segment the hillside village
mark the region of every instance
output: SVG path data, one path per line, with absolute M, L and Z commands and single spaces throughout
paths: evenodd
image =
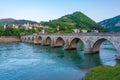
M 9 28 L 7 27 L 11 27 L 17 29 L 21 27 L 25 29 L 26 30 L 32 29 L 36 30 L 37 28 L 41 28 L 43 30 L 40 32 L 38 32 L 44 34 L 45 32 L 46 34 L 45 29 L 49 29 L 51 27 L 47 26 L 44 26 L 40 24 L 34 23 L 36 24 L 31 24 L 28 22 L 26 23 L 22 24 L 24 25 L 18 24 L 4 24 L 4 29 Z M 88 31 L 84 29 L 83 30 L 77 29 L 73 29 L 73 33 L 78 33 L 82 32 L 83 33 L 87 33 Z M 97 30 L 92 30 L 92 32 L 96 33 L 100 32 Z M 59 32 L 60 29 L 57 29 L 60 27 L 57 26 L 56 30 Z
M 7 27 L 11 27 L 17 29 L 22 27 L 23 28 L 26 30 L 38 30 L 37 33 L 43 33 L 41 34 L 48 33 L 78 33 L 82 32 L 83 33 L 92 32 L 96 33 L 100 32 L 104 32 L 106 31 L 102 26 L 98 24 L 90 18 L 81 12 L 78 11 L 74 12 L 74 13 L 63 16 L 57 19 L 46 21 L 41 21 L 40 23 L 38 22 L 27 20 L 18 20 L 11 18 L 4 19 L 0 19 L 0 25 L 1 23 L 4 27 L 5 30 Z M 32 31 L 31 33 L 30 31 L 30 35 L 32 32 L 36 32 L 36 31 Z
M 28 29 L 32 29 L 35 28 L 33 29 L 40 28 L 46 29 L 50 27 L 48 26 L 43 26 L 36 23 L 35 24 L 31 24 L 28 22 L 26 23 L 22 24 L 24 25 L 20 24 L 10 24 L 12 28 L 14 28 L 19 29 L 17 28 L 22 27 L 26 29 L 27 31 Z M 4 24 L 4 29 L 10 26 L 9 25 L 9 24 Z

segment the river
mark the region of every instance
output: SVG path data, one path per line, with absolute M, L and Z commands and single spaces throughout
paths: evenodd
M 62 48 L 52 48 L 48 46 L 43 46 L 18 42 L 16 43 L 0 43 L 0 80 L 81 80 L 81 79 L 90 68 L 101 65 L 109 65 L 113 66 L 117 64 L 115 57 L 116 53 L 116 51 L 112 45 L 105 42 L 101 45 L 100 52 L 99 54 L 84 54 L 83 50 L 77 50 L 67 51 Z

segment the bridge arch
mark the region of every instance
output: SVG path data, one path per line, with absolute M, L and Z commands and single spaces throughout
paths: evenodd
M 73 38 L 70 43 L 69 48 L 72 49 L 78 49 L 79 41 L 80 43 L 80 48 L 82 49 L 84 46 L 84 42 L 79 38 Z
M 116 47 L 112 41 L 108 39 L 104 38 L 100 38 L 102 39 L 97 39 L 99 40 L 95 41 L 94 45 L 93 43 L 92 51 L 95 53 L 100 51 L 100 47 L 103 42 L 105 41 L 109 41 L 109 43 L 111 43 L 114 47 L 115 49 Z
M 37 43 L 41 43 L 40 44 L 42 43 L 42 38 L 43 37 L 39 36 L 37 38 Z
M 22 37 L 20 39 L 21 41 L 25 41 L 23 40 L 26 38 Z
M 34 37 L 31 37 L 31 41 L 33 42 L 34 41 Z
M 29 42 L 29 39 L 31 38 L 27 37 L 26 38 L 26 42 Z
M 28 36 L 27 41 L 30 42 L 31 40 L 30 36 L 29 38 Z
M 26 42 L 27 40 L 27 38 L 25 36 L 22 40 Z
M 49 37 L 47 37 L 45 41 L 45 45 L 51 45 L 52 39 Z
M 62 37 L 58 37 L 56 40 L 55 44 L 58 46 L 63 46 L 63 45 L 65 42 L 63 38 Z

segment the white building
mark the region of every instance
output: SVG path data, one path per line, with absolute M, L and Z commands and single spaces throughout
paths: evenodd
M 22 26 L 24 26 L 26 30 L 28 30 L 30 25 L 28 21 L 26 25 L 26 23 Z
M 42 34 L 45 34 L 45 29 L 43 29 L 42 32 Z
M 20 27 L 17 25 L 13 24 L 13 28 L 19 29 L 18 28 Z
M 6 29 L 7 25 L 6 27 L 6 23 L 4 26 L 4 29 Z

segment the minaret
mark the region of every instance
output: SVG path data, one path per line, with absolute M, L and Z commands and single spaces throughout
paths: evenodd
M 27 22 L 27 26 L 28 28 L 30 24 L 28 23 L 30 22 Z
M 28 30 L 29 28 L 29 23 L 28 21 L 25 25 L 25 29 Z
M 4 29 L 6 29 L 6 24 L 4 24 Z

